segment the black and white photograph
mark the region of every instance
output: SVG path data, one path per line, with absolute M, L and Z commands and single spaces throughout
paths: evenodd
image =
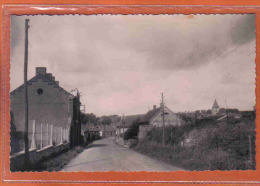
M 226 170 L 256 170 L 255 129 L 255 115 L 256 41 L 255 14 L 194 14 L 126 15 L 98 14 L 94 15 L 11 15 L 10 108 L 10 168 L 11 172 L 24 171 L 72 172 L 145 171 L 150 172 Z

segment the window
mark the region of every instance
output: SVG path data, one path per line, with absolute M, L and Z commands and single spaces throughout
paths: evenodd
M 43 89 L 39 88 L 37 91 L 38 94 L 41 95 L 43 94 Z

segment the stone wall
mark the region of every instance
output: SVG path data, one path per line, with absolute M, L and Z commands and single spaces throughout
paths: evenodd
M 51 145 L 47 146 L 42 149 L 38 150 L 34 149 L 30 149 L 29 155 L 29 159 L 32 166 L 33 165 L 37 163 L 43 159 L 44 158 L 48 157 L 53 154 L 56 153 L 69 149 L 69 143 L 64 143 L 66 144 L 60 144 L 56 146 Z M 11 171 L 17 171 L 21 170 L 24 166 L 24 151 L 17 153 L 10 156 L 10 167 Z

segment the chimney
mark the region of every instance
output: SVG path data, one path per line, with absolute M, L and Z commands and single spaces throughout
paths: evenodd
M 153 109 L 155 110 L 156 109 L 156 105 L 153 105 Z
M 59 85 L 59 81 L 55 81 L 56 84 Z
M 52 79 L 52 74 L 50 73 L 46 73 L 46 77 L 50 79 L 51 81 Z
M 40 74 L 45 75 L 46 75 L 46 67 L 36 67 L 36 75 Z

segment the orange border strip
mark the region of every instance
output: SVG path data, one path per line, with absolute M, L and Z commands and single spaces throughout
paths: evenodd
M 260 128 L 260 119 L 258 112 L 260 108 L 259 101 L 259 76 L 258 76 L 260 69 L 259 65 L 260 21 L 260 7 L 252 6 L 173 6 L 155 6 L 149 5 L 139 6 L 148 2 L 145 0 L 138 5 L 97 5 L 105 1 L 99 0 L 96 5 L 88 5 L 83 6 L 73 5 L 54 5 L 50 6 L 44 5 L 33 6 L 23 5 L 6 5 L 2 7 L 2 20 L 3 26 L 1 30 L 2 41 L 1 78 L 1 134 L 2 139 L 1 148 L 1 163 L 2 167 L 1 174 L 2 181 L 8 183 L 98 183 L 135 183 L 140 183 L 183 184 L 196 184 L 200 183 L 209 184 L 213 183 L 218 184 L 260 184 L 260 144 L 259 140 Z M 9 171 L 10 166 L 9 160 L 10 144 L 9 134 L 10 129 L 9 124 L 10 119 L 9 110 L 10 102 L 9 98 L 10 84 L 10 79 L 9 75 L 10 69 L 10 15 L 14 14 L 18 15 L 31 14 L 29 15 L 46 14 L 53 15 L 76 14 L 165 14 L 228 14 L 246 14 L 251 13 L 256 14 L 256 34 L 257 44 L 256 49 L 257 53 L 256 58 L 256 72 L 257 76 L 256 81 L 256 104 L 257 114 L 256 123 L 257 127 L 256 154 L 256 171 L 187 171 L 165 172 L 75 172 L 66 173 L 62 172 L 29 172 L 25 173 L 19 172 L 13 173 Z M 258 1 L 252 1 L 248 2 L 239 0 L 237 1 L 230 1 L 229 5 L 241 3 L 238 5 L 250 5 Z M 123 0 L 119 3 L 130 3 L 129 1 Z M 225 5 L 224 1 L 220 1 L 219 5 Z M 73 3 L 69 0 L 66 0 L 65 3 Z M 119 4 L 118 0 L 112 2 Z M 194 4 L 196 3 L 192 1 L 186 1 Z M 185 1 L 179 1 L 179 5 Z M 213 4 L 210 0 L 207 4 Z M 26 3 L 33 3 L 31 0 Z M 87 3 L 93 4 L 93 1 Z M 36 1 L 41 3 L 44 1 Z M 49 0 L 48 3 L 52 4 Z M 53 1 L 57 3 L 59 1 Z M 201 2 L 206 2 L 202 0 Z

